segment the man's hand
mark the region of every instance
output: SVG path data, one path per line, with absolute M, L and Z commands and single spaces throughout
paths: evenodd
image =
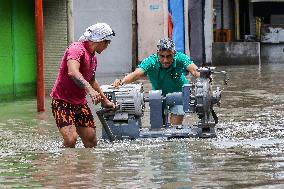
M 128 74 L 122 79 L 117 79 L 111 84 L 114 88 L 118 88 L 121 85 L 125 84 L 129 84 L 135 81 L 140 78 L 140 77 L 144 75 L 144 71 L 140 68 L 136 68 L 135 71 Z
M 94 90 L 90 90 L 89 94 L 92 100 L 92 101 L 95 105 L 101 102 L 102 99 L 100 94 L 96 91 Z
M 102 101 L 102 106 L 105 108 L 109 108 L 113 110 L 115 110 L 116 107 L 115 104 L 107 99 L 108 100 Z
M 117 79 L 110 85 L 113 86 L 115 88 L 117 88 L 123 84 L 121 79 Z

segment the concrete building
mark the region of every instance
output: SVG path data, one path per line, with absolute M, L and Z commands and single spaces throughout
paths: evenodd
M 248 64 L 271 63 L 284 63 L 284 55 L 283 51 L 284 47 L 283 43 L 284 37 L 283 33 L 284 27 L 284 0 L 226 0 L 228 1 L 220 0 L 214 0 L 214 21 L 213 25 L 214 30 L 213 59 L 212 61 L 214 65 L 223 64 Z
M 106 75 L 122 75 L 133 70 L 141 60 L 155 51 L 157 40 L 163 37 L 168 37 L 168 21 L 169 4 L 171 7 L 172 15 L 179 13 L 175 19 L 179 21 L 184 29 L 177 31 L 183 33 L 183 47 L 186 54 L 190 55 L 197 65 L 207 62 L 211 62 L 212 43 L 213 39 L 212 30 L 212 1 L 202 1 L 182 0 L 176 1 L 154 0 L 66 0 L 59 1 L 52 0 L 42 0 L 43 16 L 43 29 L 44 85 L 45 94 L 49 95 L 56 78 L 58 72 L 60 60 L 66 47 L 73 41 L 77 40 L 87 26 L 91 25 L 97 22 L 108 22 L 116 32 L 116 36 L 107 50 L 102 54 L 98 56 L 99 65 L 97 72 L 98 77 Z M 1 63 L 9 62 L 8 66 L 4 67 L 0 79 L 2 84 L 1 96 L 14 99 L 18 96 L 32 96 L 36 95 L 37 82 L 36 63 L 35 18 L 35 0 L 24 0 L 20 2 L 5 0 L 0 0 L 1 9 L 0 14 L 0 19 L 1 25 L 7 26 L 0 29 L 1 43 L 8 48 L 1 50 L 0 59 Z M 175 10 L 173 2 L 177 4 L 184 12 L 181 14 Z
M 283 2 L 279 0 L 270 1 L 256 0 L 171 0 L 79 0 L 43 0 L 44 34 L 44 75 L 45 95 L 49 94 L 58 72 L 60 60 L 67 45 L 78 39 L 86 27 L 97 22 L 106 22 L 115 30 L 116 36 L 107 50 L 98 57 L 99 64 L 97 72 L 98 77 L 106 75 L 122 75 L 133 70 L 142 59 L 155 52 L 158 39 L 171 35 L 175 40 L 174 31 L 170 34 L 169 13 L 173 22 L 179 21 L 180 28 L 177 33 L 182 33 L 182 41 L 181 48 L 199 66 L 205 63 L 214 65 L 223 64 L 258 64 L 261 56 L 263 62 L 283 62 Z M 20 3 L 15 0 L 0 0 L 0 24 L 7 26 L 0 29 L 1 43 L 8 48 L 1 51 L 0 58 L 1 63 L 10 62 L 7 67 L 3 68 L 0 78 L 3 86 L 3 94 L 15 97 L 20 94 L 35 95 L 36 91 L 35 37 L 34 0 L 24 0 Z M 173 30 L 178 29 L 174 25 Z

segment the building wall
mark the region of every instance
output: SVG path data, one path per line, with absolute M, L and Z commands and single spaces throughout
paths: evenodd
M 261 62 L 264 63 L 278 63 L 283 64 L 284 60 L 284 43 L 272 44 L 274 43 L 262 43 L 261 46 Z
M 50 92 L 55 81 L 57 76 L 61 58 L 63 55 L 65 49 L 68 44 L 68 34 L 67 30 L 68 26 L 67 9 L 67 5 L 66 0 L 59 0 L 61 1 L 53 0 L 43 0 L 44 27 L 44 67 L 45 87 L 45 91 L 48 96 Z
M 164 37 L 168 37 L 168 26 L 167 28 L 168 22 L 168 6 L 167 1 L 163 0 L 137 0 L 137 9 L 138 31 L 138 58 L 140 62 L 142 60 L 151 54 L 156 52 L 157 48 L 156 46 L 159 39 Z
M 185 18 L 184 5 L 184 0 L 168 0 L 168 10 L 170 14 L 172 23 L 173 24 L 172 35 L 172 39 L 175 44 L 176 51 L 184 53 L 185 51 L 185 21 L 184 16 Z
M 1 46 L 0 51 L 0 63 L 1 67 L 0 72 L 0 100 L 12 99 L 35 96 L 36 67 L 35 64 L 35 35 L 34 28 L 35 30 L 34 15 L 34 0 L 24 0 L 20 1 L 14 0 L 0 0 L 0 42 Z
M 73 0 L 74 35 L 76 41 L 82 35 L 87 27 L 96 23 L 101 22 L 105 22 L 109 24 L 115 32 L 116 35 L 107 49 L 103 52 L 97 56 L 98 61 L 98 65 L 96 75 L 99 77 L 107 75 L 122 75 L 127 72 L 130 72 L 132 67 L 132 14 L 133 4 L 132 0 Z
M 213 48 L 212 61 L 213 65 L 242 65 L 259 64 L 260 62 L 260 43 L 258 42 L 217 42 L 213 43 Z

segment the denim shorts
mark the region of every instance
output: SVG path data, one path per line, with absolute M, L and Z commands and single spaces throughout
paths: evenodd
M 169 111 L 171 114 L 178 115 L 185 115 L 185 113 L 183 109 L 183 105 L 174 105 L 169 107 Z

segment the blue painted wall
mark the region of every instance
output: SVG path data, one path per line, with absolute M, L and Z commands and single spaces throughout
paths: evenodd
M 171 17 L 173 24 L 173 29 L 172 38 L 176 46 L 176 50 L 184 53 L 185 49 L 184 32 L 184 0 L 168 0 L 168 8 L 171 15 Z

